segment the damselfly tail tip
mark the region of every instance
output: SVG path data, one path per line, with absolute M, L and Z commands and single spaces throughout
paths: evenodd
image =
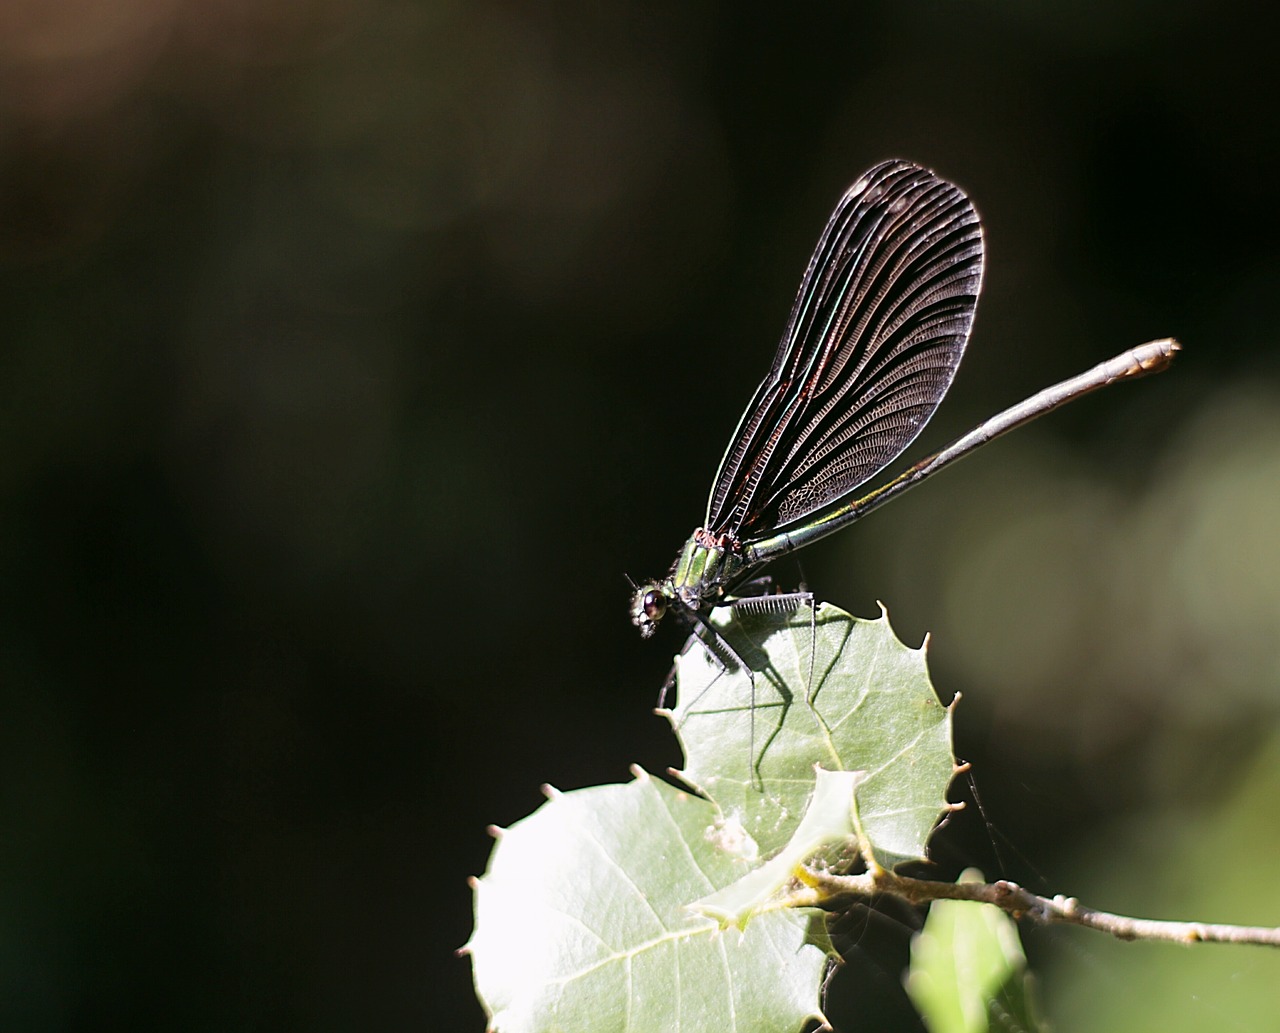
M 1135 363 L 1139 368 L 1135 373 L 1140 374 L 1159 372 L 1167 368 L 1171 364 L 1176 353 L 1182 351 L 1182 345 L 1175 338 L 1165 338 L 1149 342 L 1134 350 Z

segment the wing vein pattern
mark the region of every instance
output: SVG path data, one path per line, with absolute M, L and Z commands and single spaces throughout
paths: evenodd
M 893 461 L 928 422 L 952 382 L 972 326 L 982 276 L 983 242 L 977 211 L 961 190 L 928 170 L 901 160 L 879 164 L 849 188 L 830 217 L 808 265 L 772 366 L 741 418 L 713 483 L 704 528 L 740 540 L 784 529 L 841 499 Z

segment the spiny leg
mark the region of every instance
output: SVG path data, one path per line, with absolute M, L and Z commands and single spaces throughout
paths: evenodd
M 683 620 L 692 626 L 692 631 L 681 650 L 680 658 L 686 656 L 696 641 L 702 646 L 705 654 L 717 671 L 716 675 L 690 702 L 677 704 L 687 720 L 699 701 L 711 691 L 722 676 L 732 668 L 740 670 L 746 675 L 750 686 L 749 702 L 746 708 L 749 722 L 750 762 L 752 787 L 763 793 L 763 781 L 759 773 L 759 765 L 754 756 L 756 695 L 755 670 L 733 644 L 710 621 L 708 616 L 687 608 L 681 614 Z M 659 709 L 664 708 L 667 694 L 676 679 L 679 661 L 671 667 L 659 697 Z
M 728 601 L 728 605 L 737 613 L 762 616 L 792 615 L 802 605 L 807 605 L 810 611 L 810 639 L 809 660 L 805 696 L 807 705 L 812 707 L 813 693 L 814 658 L 816 651 L 816 610 L 813 593 L 806 590 L 792 592 L 738 596 Z M 763 792 L 763 779 L 760 773 L 760 766 L 767 746 L 763 746 L 758 757 L 755 750 L 755 719 L 756 705 L 754 672 L 746 668 L 750 677 L 751 688 L 750 709 L 750 745 L 753 782 Z M 770 578 L 763 577 L 749 584 L 749 588 L 773 586 Z

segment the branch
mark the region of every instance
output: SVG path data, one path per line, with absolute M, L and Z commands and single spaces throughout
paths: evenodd
M 829 907 L 849 898 L 864 900 L 886 893 L 918 906 L 939 899 L 969 900 L 994 905 L 1017 919 L 1026 918 L 1041 925 L 1070 924 L 1105 932 L 1123 940 L 1150 940 L 1182 943 L 1211 942 L 1280 946 L 1280 927 L 1274 928 L 1132 918 L 1083 907 L 1077 899 L 1060 895 L 1051 899 L 1031 893 L 1015 883 L 1003 880 L 992 883 L 963 882 L 951 883 L 902 877 L 877 865 L 866 873 L 853 876 L 836 876 L 807 869 L 796 873 L 805 887 L 787 896 L 786 905 Z

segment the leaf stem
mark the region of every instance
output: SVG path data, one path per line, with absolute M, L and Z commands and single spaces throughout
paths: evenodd
M 938 899 L 969 900 L 994 905 L 1017 919 L 1025 918 L 1041 925 L 1070 924 L 1105 932 L 1123 940 L 1148 940 L 1182 943 L 1209 942 L 1280 946 L 1280 928 L 1144 919 L 1103 912 L 1082 905 L 1076 898 L 1059 895 L 1052 898 L 1037 895 L 1008 880 L 991 883 L 967 882 L 955 883 L 909 878 L 878 867 L 861 875 L 838 876 L 806 869 L 803 888 L 792 893 L 785 902 L 792 906 L 821 906 L 828 909 L 850 898 L 864 900 L 880 895 L 892 895 L 918 906 Z

